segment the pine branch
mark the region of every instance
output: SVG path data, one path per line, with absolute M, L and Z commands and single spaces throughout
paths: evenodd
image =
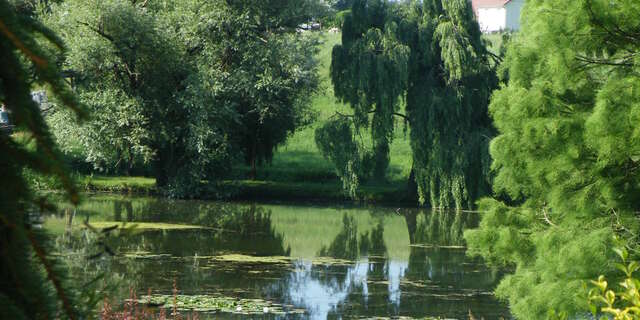
M 75 315 L 73 311 L 73 308 L 63 288 L 60 280 L 56 277 L 54 272 L 53 267 L 47 258 L 44 249 L 39 245 L 37 240 L 31 230 L 27 230 L 28 237 L 30 241 L 32 247 L 44 268 L 47 274 L 47 277 L 53 284 L 59 299 L 61 300 L 66 313 L 70 320 L 75 320 Z

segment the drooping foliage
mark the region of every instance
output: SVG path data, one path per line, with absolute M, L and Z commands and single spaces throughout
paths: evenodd
M 330 161 L 336 165 L 336 172 L 343 182 L 343 189 L 352 197 L 356 197 L 357 188 L 360 179 L 367 174 L 367 162 L 365 159 L 370 155 L 366 154 L 360 155 L 362 149 L 359 145 L 359 143 L 354 137 L 350 121 L 345 119 L 335 119 L 330 125 L 326 125 L 316 129 L 315 136 L 315 140 L 318 147 L 324 156 Z
M 491 92 L 497 84 L 495 73 L 490 66 L 488 52 L 481 38 L 481 33 L 468 1 L 454 1 L 425 1 L 421 7 L 415 4 L 409 16 L 410 25 L 407 39 L 412 49 L 406 110 L 411 126 L 411 138 L 415 175 L 421 202 L 429 201 L 433 207 L 471 208 L 476 199 L 489 193 L 489 164 L 488 143 L 493 131 L 487 110 Z
M 50 46 L 58 50 L 64 49 L 61 39 L 53 32 L 34 19 L 29 12 L 21 11 L 25 7 L 15 6 L 4 0 L 0 0 L 0 101 L 10 113 L 10 119 L 15 126 L 15 130 L 33 141 L 34 148 L 28 148 L 6 132 L 0 131 L 0 319 L 79 319 L 80 313 L 73 292 L 67 289 L 58 269 L 55 257 L 50 254 L 46 235 L 34 226 L 37 220 L 38 204 L 44 202 L 34 196 L 21 173 L 27 168 L 41 174 L 55 176 L 60 180 L 68 199 L 75 204 L 79 201 L 75 186 L 66 171 L 60 154 L 54 144 L 52 137 L 36 103 L 31 98 L 31 89 L 36 84 L 47 87 L 62 103 L 81 116 L 85 114 L 79 104 L 60 77 L 60 71 L 46 48 Z
M 394 122 L 394 114 L 399 108 L 400 98 L 407 85 L 407 74 L 409 49 L 397 40 L 397 23 L 393 21 L 392 6 L 383 1 L 355 1 L 352 10 L 352 15 L 345 20 L 343 27 L 342 45 L 335 46 L 332 53 L 331 76 L 336 96 L 351 105 L 354 111 L 353 123 L 356 130 L 371 126 L 372 151 L 374 156 L 373 176 L 379 178 L 383 177 L 389 164 L 389 145 L 393 136 Z
M 564 1 L 527 1 L 523 13 L 521 31 L 514 36 L 508 48 L 503 73 L 509 77 L 509 83 L 493 94 L 490 111 L 500 134 L 491 142 L 492 167 L 496 172 L 494 190 L 511 201 L 483 200 L 479 208 L 485 212 L 479 230 L 467 232 L 466 237 L 471 251 L 492 261 L 515 266 L 515 273 L 505 278 L 497 289 L 498 296 L 509 300 L 514 314 L 520 319 L 545 319 L 550 309 L 572 313 L 585 307 L 584 297 L 580 297 L 582 283 L 603 274 L 612 274 L 610 239 L 616 233 L 632 248 L 637 246 L 640 177 L 638 173 L 639 162 L 638 117 L 640 105 L 640 61 L 637 57 L 640 51 L 640 2 L 629 0 L 618 1 L 596 0 Z
M 396 125 L 394 118 L 402 119 L 409 125 L 414 164 L 414 172 L 421 204 L 429 201 L 433 207 L 471 208 L 473 200 L 488 193 L 488 140 L 492 133 L 487 107 L 490 93 L 497 83 L 478 25 L 474 18 L 470 3 L 464 0 L 446 1 L 416 1 L 399 4 L 380 0 L 356 0 L 344 23 L 342 43 L 334 48 L 332 59 L 331 74 L 336 96 L 353 107 L 352 121 L 355 133 L 365 128 L 370 130 L 372 143 L 371 152 L 374 160 L 371 176 L 383 178 L 389 162 L 389 144 Z M 336 167 L 343 168 L 346 164 L 334 161 Z M 403 101 L 407 115 L 400 114 Z M 335 126 L 339 122 L 330 122 L 326 126 Z M 351 157 L 349 161 L 358 161 L 357 157 Z

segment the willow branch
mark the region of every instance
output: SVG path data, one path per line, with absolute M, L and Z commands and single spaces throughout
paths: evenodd
M 403 119 L 408 120 L 409 120 L 409 117 L 403 114 L 395 112 L 393 112 L 392 115 L 403 118 Z M 342 117 L 351 118 L 355 117 L 355 115 L 344 114 L 339 112 L 340 111 L 336 111 L 336 114 Z M 370 113 L 369 114 L 377 112 L 377 110 L 373 110 L 366 113 Z

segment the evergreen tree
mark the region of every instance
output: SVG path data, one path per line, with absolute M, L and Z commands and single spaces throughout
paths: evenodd
M 63 49 L 62 41 L 54 33 L 32 18 L 29 12 L 20 11 L 26 7 L 16 6 L 5 0 L 0 0 L 0 102 L 10 113 L 10 119 L 20 134 L 30 137 L 36 148 L 28 148 L 5 132 L 0 133 L 0 310 L 0 319 L 78 319 L 80 315 L 71 290 L 65 287 L 65 281 L 57 270 L 55 258 L 50 255 L 45 234 L 33 226 L 38 205 L 45 202 L 35 196 L 22 176 L 23 170 L 30 169 L 38 173 L 57 177 L 61 182 L 67 197 L 72 203 L 79 203 L 76 188 L 68 175 L 38 106 L 31 98 L 31 89 L 35 83 L 45 86 L 63 103 L 79 115 L 84 115 L 80 106 L 60 76 L 60 71 L 47 50 L 51 46 L 59 50 Z
M 488 141 L 492 131 L 487 109 L 490 92 L 497 84 L 479 28 L 474 18 L 470 3 L 464 0 L 444 1 L 415 1 L 401 4 L 378 0 L 356 0 L 344 23 L 342 43 L 334 48 L 332 59 L 331 74 L 336 96 L 354 109 L 352 135 L 365 128 L 370 129 L 373 145 L 369 154 L 365 151 L 347 156 L 331 157 L 346 185 L 359 180 L 348 177 L 356 175 L 383 178 L 389 162 L 389 145 L 395 126 L 394 117 L 400 118 L 409 126 L 414 164 L 412 176 L 416 180 L 421 204 L 429 201 L 433 207 L 470 208 L 474 200 L 488 192 Z M 318 130 L 318 145 L 327 156 L 333 153 L 331 142 L 323 138 L 339 122 L 335 121 Z M 401 100 L 405 102 L 406 116 L 400 113 Z M 347 175 L 347 166 L 359 168 Z M 352 150 L 363 146 L 354 146 L 346 149 Z M 349 165 L 345 160 L 361 165 Z
M 509 198 L 507 203 L 487 199 L 480 202 L 480 209 L 485 212 L 479 230 L 467 232 L 466 237 L 471 253 L 484 256 L 488 261 L 515 266 L 515 272 L 503 280 L 497 289 L 498 296 L 509 300 L 514 315 L 520 319 L 546 319 L 548 310 L 565 310 L 571 313 L 586 309 L 585 299 L 581 296 L 583 283 L 596 278 L 601 274 L 610 274 L 613 269 L 611 243 L 614 234 L 626 240 L 629 247 L 638 248 L 638 226 L 637 213 L 640 209 L 640 193 L 638 119 L 640 112 L 640 3 L 636 1 L 581 0 L 569 1 L 540 0 L 526 2 L 522 17 L 522 30 L 512 38 L 503 66 L 510 82 L 493 94 L 490 110 L 499 134 L 491 143 L 492 166 L 496 173 L 494 189 L 501 196 Z

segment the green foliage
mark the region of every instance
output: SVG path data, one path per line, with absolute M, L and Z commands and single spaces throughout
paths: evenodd
M 393 137 L 394 115 L 398 110 L 401 96 L 407 84 L 407 74 L 409 49 L 396 39 L 397 26 L 395 22 L 386 20 L 391 18 L 389 5 L 382 1 L 355 1 L 351 15 L 347 17 L 343 25 L 342 44 L 334 47 L 332 55 L 331 76 L 336 97 L 347 103 L 353 108 L 354 114 L 351 119 L 356 132 L 370 125 L 373 159 L 372 176 L 377 179 L 384 179 L 389 162 L 389 145 Z M 335 162 L 337 167 L 344 167 L 343 163 Z M 328 127 L 335 123 L 327 123 Z M 357 185 L 348 188 L 354 189 Z M 351 179 L 352 183 L 358 181 Z
M 232 113 L 229 108 L 215 104 L 213 93 L 214 82 L 205 74 L 199 72 L 196 64 L 191 62 L 182 34 L 188 32 L 187 26 L 179 25 L 172 20 L 190 13 L 185 8 L 157 11 L 126 1 L 68 1 L 53 7 L 48 22 L 61 32 L 71 51 L 65 58 L 65 65 L 73 75 L 73 83 L 81 98 L 90 108 L 93 118 L 88 124 L 79 127 L 69 123 L 69 115 L 60 111 L 50 119 L 61 142 L 71 135 L 77 137 L 87 157 L 97 167 L 111 171 L 120 170 L 130 173 L 135 163 L 152 163 L 158 185 L 174 196 L 187 197 L 196 196 L 201 190 L 201 181 L 225 170 L 229 165 L 226 128 L 231 121 Z
M 410 125 L 415 175 L 421 202 L 430 201 L 432 207 L 472 208 L 474 200 L 489 193 L 489 165 L 488 140 L 493 134 L 492 126 L 487 113 L 487 108 L 491 91 L 496 85 L 495 75 L 488 60 L 488 53 L 468 0 L 426 2 L 421 6 L 414 4 L 408 18 L 406 39 L 412 49 L 411 66 L 407 91 L 407 114 Z
M 346 10 L 352 7 L 352 6 L 355 1 L 351 0 L 329 0 L 328 2 L 331 7 L 339 11 Z
M 363 168 L 363 159 L 366 155 L 361 156 L 358 144 L 354 139 L 350 121 L 343 119 L 335 119 L 337 120 L 327 122 L 323 126 L 316 129 L 315 137 L 318 148 L 322 154 L 332 162 L 336 164 L 336 172 L 343 182 L 343 188 L 351 197 L 355 198 L 359 183 L 359 179 L 367 174 L 367 170 Z
M 55 33 L 32 18 L 31 12 L 21 3 L 17 6 L 5 0 L 0 0 L 0 101 L 10 113 L 10 119 L 23 134 L 29 136 L 36 148 L 29 148 L 4 132 L 0 134 L 0 207 L 0 294 L 0 319 L 75 319 L 80 317 L 82 308 L 75 304 L 75 295 L 67 286 L 60 272 L 56 258 L 50 255 L 48 237 L 34 226 L 40 210 L 46 206 L 46 201 L 35 197 L 21 174 L 27 168 L 38 174 L 56 176 L 60 182 L 67 198 L 73 203 L 79 202 L 75 185 L 65 169 L 63 162 L 37 104 L 32 100 L 30 92 L 34 85 L 45 86 L 66 106 L 81 116 L 85 115 L 82 108 L 60 77 L 60 70 L 49 52 L 65 50 L 62 41 Z
M 624 274 L 624 279 L 619 283 L 619 287 L 612 289 L 603 275 L 599 276 L 596 281 L 590 281 L 593 287 L 589 290 L 588 299 L 590 308 L 594 316 L 601 314 L 609 315 L 615 320 L 633 320 L 640 319 L 640 281 L 633 274 L 640 268 L 640 264 L 636 261 L 632 261 L 628 262 L 629 258 L 628 251 L 623 247 L 613 249 L 619 256 L 622 262 L 615 265 Z M 611 319 L 604 315 L 599 319 Z
M 410 128 L 413 164 L 421 204 L 429 201 L 433 207 L 471 208 L 474 200 L 488 193 L 488 140 L 492 133 L 487 107 L 490 93 L 497 83 L 479 28 L 474 19 L 470 3 L 463 0 L 395 3 L 379 0 L 354 1 L 351 12 L 346 16 L 343 26 L 343 42 L 333 50 L 331 73 L 336 96 L 354 109 L 354 116 L 350 116 L 355 132 L 368 127 L 371 132 L 373 163 L 371 176 L 382 179 L 389 163 L 389 147 L 395 127 L 394 117 L 400 117 Z M 349 157 L 333 158 L 340 175 L 346 163 L 340 161 Z M 398 113 L 402 101 L 406 102 L 406 116 Z
M 71 49 L 64 61 L 74 76 L 73 84 L 95 116 L 88 124 L 80 127 L 70 123 L 68 114 L 58 112 L 50 119 L 61 142 L 70 135 L 75 137 L 64 147 L 67 152 L 81 145 L 88 161 L 104 171 L 130 174 L 136 164 L 152 164 L 157 182 L 170 196 L 193 197 L 202 193 L 204 182 L 214 182 L 226 174 L 237 151 L 243 152 L 248 163 L 255 164 L 272 158 L 274 149 L 298 128 L 310 122 L 313 117 L 309 109 L 310 96 L 318 86 L 315 55 L 317 41 L 315 37 L 295 33 L 295 28 L 318 4 L 314 1 L 216 1 L 212 2 L 196 0 L 167 4 L 115 0 L 111 1 L 69 1 L 53 6 L 48 22 L 63 34 Z
M 578 1 L 528 1 L 524 9 L 522 30 L 510 40 L 501 75 L 508 78 L 508 84 L 493 93 L 490 112 L 500 133 L 492 142 L 490 148 L 495 174 L 494 189 L 507 203 L 494 200 L 482 200 L 480 207 L 484 214 L 480 229 L 465 233 L 471 254 L 480 254 L 488 260 L 514 266 L 516 273 L 505 278 L 497 289 L 498 296 L 509 300 L 514 315 L 521 319 L 546 319 L 548 310 L 566 311 L 570 316 L 585 307 L 583 299 L 577 296 L 582 282 L 612 271 L 609 244 L 613 234 L 617 234 L 633 248 L 637 245 L 639 183 L 635 117 L 640 100 L 638 94 L 638 59 L 634 58 L 640 50 L 637 39 L 640 34 L 637 21 L 629 17 L 640 15 L 640 4 L 635 1 L 582 0 Z
M 215 104 L 227 106 L 235 112 L 235 124 L 229 128 L 231 143 L 244 154 L 246 163 L 252 165 L 255 177 L 255 165 L 272 159 L 274 150 L 299 128 L 311 122 L 313 115 L 310 109 L 310 98 L 319 85 L 316 67 L 317 39 L 311 34 L 294 33 L 294 28 L 305 19 L 301 15 L 290 12 L 301 9 L 299 1 L 237 1 L 232 4 L 222 1 L 211 6 L 208 15 L 198 17 L 202 22 L 198 28 L 203 38 L 202 61 L 200 65 L 218 86 L 214 90 Z M 273 10 L 279 7 L 287 9 Z

